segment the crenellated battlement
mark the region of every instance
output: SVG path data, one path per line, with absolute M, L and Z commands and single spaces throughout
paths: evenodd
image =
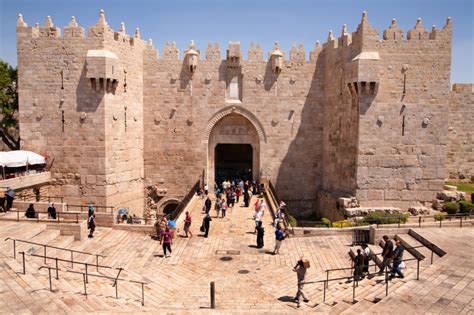
M 386 43 L 396 42 L 406 46 L 419 45 L 425 42 L 442 41 L 442 42 L 451 41 L 452 22 L 449 16 L 443 28 L 439 29 L 433 25 L 431 32 L 425 29 L 420 17 L 416 22 L 414 27 L 405 33 L 398 25 L 394 18 L 389 27 L 383 31 L 383 35 L 380 39 L 379 31 L 373 28 L 368 21 L 367 13 L 364 11 L 360 22 L 355 32 L 350 33 L 346 24 L 342 25 L 341 36 L 336 38 L 331 30 L 328 34 L 326 42 L 321 46 L 318 40 L 313 50 L 309 54 L 308 60 L 303 44 L 297 45 L 293 43 L 287 60 L 298 63 L 315 61 L 321 51 L 337 49 L 356 45 L 361 51 L 365 49 Z M 100 38 L 109 39 L 134 46 L 138 42 L 146 44 L 141 38 L 140 29 L 136 29 L 133 35 L 127 35 L 123 21 L 116 32 L 106 22 L 104 10 L 101 10 L 96 24 L 89 27 L 86 37 L 84 28 L 78 25 L 76 18 L 72 16 L 70 22 L 65 26 L 63 36 L 60 28 L 54 25 L 52 18 L 48 16 L 43 27 L 36 23 L 34 27 L 29 27 L 20 13 L 17 22 L 17 33 L 19 37 L 44 38 L 61 38 L 65 39 L 76 38 Z M 182 60 L 184 56 L 177 47 L 175 42 L 164 44 L 162 58 L 166 60 Z M 213 45 L 209 43 L 205 53 L 205 61 L 212 61 L 222 60 L 221 50 L 218 43 Z M 247 55 L 247 61 L 264 61 L 262 47 L 257 43 L 255 47 L 252 41 L 249 47 Z M 153 47 L 152 39 L 148 39 L 148 46 Z M 200 53 L 198 59 L 202 58 Z
M 47 16 L 43 27 L 37 22 L 31 28 L 24 20 L 22 14 L 19 14 L 17 21 L 17 36 L 20 38 L 30 38 L 39 39 L 43 38 L 54 39 L 61 39 L 65 40 L 81 38 L 86 39 L 99 39 L 112 40 L 134 46 L 138 43 L 145 45 L 145 41 L 141 40 L 141 36 L 139 28 L 136 29 L 133 35 L 128 35 L 125 30 L 125 25 L 122 21 L 118 31 L 112 30 L 106 21 L 104 10 L 101 10 L 99 14 L 99 18 L 96 24 L 88 28 L 87 37 L 84 27 L 79 26 L 75 16 L 72 16 L 68 25 L 64 27 L 64 34 L 61 34 L 61 28 L 54 25 L 53 21 L 51 16 Z M 152 46 L 151 38 L 147 45 Z
M 362 19 L 355 32 L 349 33 L 345 24 L 343 26 L 340 38 L 335 38 L 332 30 L 329 31 L 327 40 L 323 45 L 323 50 L 329 50 L 356 45 L 363 51 L 370 47 L 369 51 L 379 45 L 389 44 L 393 42 L 397 42 L 406 47 L 421 45 L 426 42 L 431 43 L 438 41 L 443 43 L 451 41 L 452 33 L 452 25 L 451 18 L 448 17 L 446 23 L 442 29 L 438 29 L 433 25 L 431 32 L 423 28 L 422 18 L 418 18 L 413 28 L 406 32 L 406 40 L 405 37 L 405 32 L 399 28 L 396 19 L 392 19 L 391 25 L 383 31 L 383 37 L 380 39 L 378 30 L 373 28 L 368 21 L 367 14 L 364 10 L 362 15 Z

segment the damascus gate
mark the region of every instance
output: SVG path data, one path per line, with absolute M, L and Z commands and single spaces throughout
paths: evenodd
M 113 30 L 101 10 L 96 24 L 84 29 L 73 16 L 68 25 L 61 29 L 48 17 L 43 25 L 29 26 L 19 15 L 17 29 L 20 132 L 22 148 L 40 153 L 55 163 L 51 169 L 54 178 L 47 188 L 52 195 L 66 196 L 70 202 L 129 208 L 135 214 L 146 215 L 171 211 L 198 182 L 211 188 L 226 179 L 245 177 L 272 185 L 295 216 L 341 218 L 345 216 L 346 199 L 366 207 L 394 207 L 429 206 L 448 178 L 472 178 L 474 173 L 472 120 L 474 113 L 472 85 L 450 83 L 452 23 L 449 18 L 441 28 L 426 30 L 420 18 L 408 31 L 401 30 L 395 20 L 387 22 L 388 28 L 380 32 L 371 26 L 365 11 L 356 30 L 342 26 L 338 32 L 329 32 L 327 39 L 310 47 L 294 44 L 290 51 L 282 51 L 277 41 L 271 51 L 263 51 L 258 43 L 251 43 L 248 51 L 243 52 L 238 41 L 232 41 L 226 44 L 190 42 L 188 47 L 180 50 L 174 43 L 154 43 L 142 40 L 139 28 L 129 34 L 123 23 Z

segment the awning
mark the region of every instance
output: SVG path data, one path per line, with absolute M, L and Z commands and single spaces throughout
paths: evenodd
M 19 150 L 14 151 L 0 152 L 0 167 L 22 167 L 28 165 L 46 164 L 45 157 L 33 152 L 29 151 Z

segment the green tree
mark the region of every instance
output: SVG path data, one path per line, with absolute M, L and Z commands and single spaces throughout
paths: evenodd
M 18 111 L 17 76 L 17 69 L 12 67 L 6 62 L 0 59 L 0 138 L 6 146 L 12 150 L 20 149 L 20 142 L 18 128 L 18 118 L 17 120 Z

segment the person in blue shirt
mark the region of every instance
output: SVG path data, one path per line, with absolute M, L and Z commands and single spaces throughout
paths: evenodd
M 278 223 L 275 233 L 275 246 L 274 250 L 272 254 L 274 255 L 279 254 L 279 250 L 281 246 L 281 244 L 285 237 L 285 234 L 280 225 Z
M 404 278 L 404 276 L 402 272 L 401 271 L 400 266 L 403 260 L 404 247 L 402 245 L 400 241 L 401 240 L 396 240 L 396 247 L 393 253 L 392 259 L 393 261 L 393 266 L 391 270 L 391 275 L 390 277 L 391 279 L 395 277 L 395 274 L 397 274 L 399 278 Z

